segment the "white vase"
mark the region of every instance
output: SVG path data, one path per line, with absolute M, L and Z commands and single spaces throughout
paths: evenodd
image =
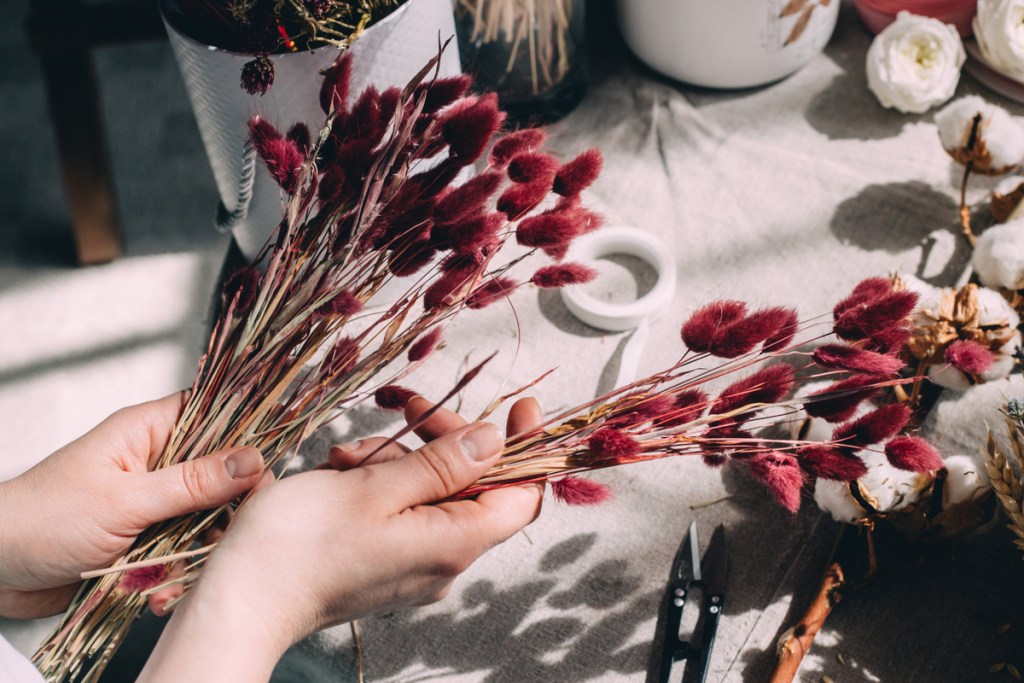
M 625 40 L 635 54 L 653 68 L 675 79 L 702 86 L 717 88 L 739 88 L 760 85 L 780 79 L 793 73 L 823 50 L 836 25 L 841 0 L 617 0 L 619 20 Z
M 243 158 L 249 117 L 256 113 L 283 129 L 303 121 L 316 136 L 325 121 L 319 103 L 321 71 L 331 65 L 340 53 L 338 47 L 328 46 L 312 50 L 271 55 L 275 73 L 274 84 L 264 96 L 251 96 L 239 86 L 242 66 L 254 57 L 200 43 L 181 33 L 165 16 L 165 25 L 189 95 L 222 202 L 221 212 L 234 213 L 239 207 L 241 182 L 246 173 Z M 455 34 L 451 0 L 409 0 L 389 16 L 366 29 L 352 45 L 353 67 L 350 92 L 353 99 L 369 84 L 380 88 L 405 85 L 437 52 L 439 44 Z M 250 202 L 244 216 L 233 223 L 232 231 L 242 253 L 250 261 L 255 258 L 283 216 L 282 190 L 261 165 L 257 164 Z M 458 51 L 454 39 L 442 55 L 439 74 L 443 77 L 461 73 Z

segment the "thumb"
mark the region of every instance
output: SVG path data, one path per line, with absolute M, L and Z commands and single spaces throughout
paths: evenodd
M 387 483 L 388 498 L 401 509 L 445 499 L 464 489 L 479 479 L 498 458 L 504 443 L 503 435 L 492 423 L 475 423 L 450 432 L 399 458 L 370 466 L 380 477 L 374 479 Z
M 147 525 L 188 513 L 213 508 L 226 503 L 250 490 L 260 479 L 264 466 L 262 454 L 256 449 L 249 446 L 226 450 L 142 474 L 141 499 L 136 509 L 146 518 Z

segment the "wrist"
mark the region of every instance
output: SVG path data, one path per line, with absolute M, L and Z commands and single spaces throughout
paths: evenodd
M 140 677 L 139 682 L 158 683 L 163 681 L 206 680 L 250 682 L 268 680 L 277 662 L 292 642 L 290 631 L 273 622 L 265 611 L 258 608 L 259 600 L 248 600 L 238 591 L 221 591 L 214 582 L 207 584 L 205 575 L 195 589 L 183 599 L 170 617 L 170 621 Z

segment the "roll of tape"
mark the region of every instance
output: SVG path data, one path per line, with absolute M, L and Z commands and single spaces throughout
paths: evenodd
M 634 228 L 617 226 L 604 228 L 579 238 L 573 245 L 571 254 L 574 260 L 585 261 L 617 254 L 633 256 L 646 262 L 655 270 L 657 279 L 651 290 L 634 301 L 624 302 L 611 302 L 598 300 L 589 294 L 580 286 L 565 287 L 561 291 L 562 299 L 569 310 L 582 322 L 597 328 L 609 331 L 623 331 L 637 327 L 643 320 L 655 314 L 668 305 L 674 294 L 676 286 L 676 276 L 675 263 L 664 243 L 648 233 Z

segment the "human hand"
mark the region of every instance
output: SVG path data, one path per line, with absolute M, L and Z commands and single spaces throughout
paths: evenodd
M 217 507 L 245 493 L 261 480 L 264 460 L 255 448 L 230 449 L 157 470 L 152 470 L 165 447 L 179 413 L 184 394 L 177 394 L 120 410 L 86 434 L 55 452 L 24 474 L 0 484 L 0 615 L 16 618 L 32 618 L 54 614 L 66 608 L 77 589 L 81 572 L 107 567 L 129 549 L 136 536 L 152 524 L 190 512 Z
M 349 448 L 332 448 L 329 462 L 340 470 L 317 470 L 289 477 L 260 492 L 242 507 L 217 549 L 213 552 L 195 589 L 178 607 L 139 681 L 180 680 L 201 676 L 222 681 L 265 679 L 284 650 L 302 637 L 329 625 L 442 599 L 457 576 L 487 550 L 511 536 L 538 516 L 542 490 L 536 485 L 498 489 L 462 501 L 445 500 L 475 482 L 499 457 L 504 441 L 493 424 L 466 424 L 452 412 L 439 410 L 415 430 L 429 443 L 410 452 L 396 444 L 384 448 L 361 466 L 356 466 L 383 441 L 371 438 Z M 533 399 L 523 399 L 511 408 L 508 432 L 531 428 L 540 421 L 540 410 Z M 431 405 L 415 398 L 406 409 L 411 423 Z

